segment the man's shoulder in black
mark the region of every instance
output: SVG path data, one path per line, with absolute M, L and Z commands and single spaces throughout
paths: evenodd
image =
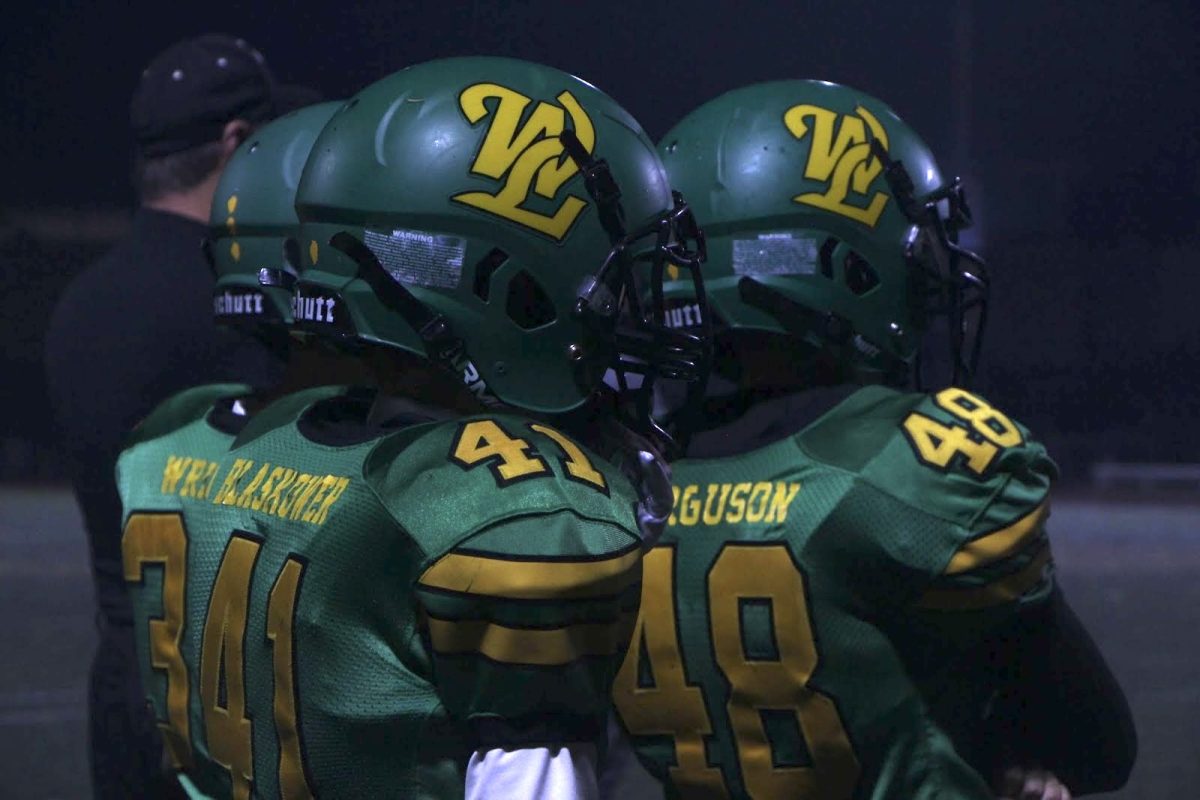
M 194 385 L 232 381 L 265 387 L 278 379 L 283 362 L 253 338 L 223 328 L 213 321 L 211 297 L 215 281 L 201 251 L 204 225 L 174 214 L 144 209 L 136 213 L 131 234 L 73 280 L 60 299 L 47 332 L 45 359 L 48 389 L 59 437 L 88 530 L 99 574 L 113 572 L 118 583 L 120 513 L 113 472 L 122 441 L 133 427 L 165 398 Z
M 82 415 L 127 429 L 164 397 L 193 385 L 232 379 L 263 386 L 277 376 L 277 359 L 248 337 L 223 329 L 213 321 L 211 299 L 214 280 L 200 250 L 205 227 L 200 223 L 175 214 L 143 209 L 136 213 L 131 234 L 78 276 L 67 288 L 54 311 L 47 337 L 46 361 L 51 397 L 60 426 L 71 426 L 71 418 Z

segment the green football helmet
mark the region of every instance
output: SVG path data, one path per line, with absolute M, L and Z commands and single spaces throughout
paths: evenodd
M 216 278 L 213 301 L 215 317 L 224 324 L 255 329 L 262 325 L 281 327 L 292 322 L 292 290 L 299 263 L 299 247 L 296 240 L 298 221 L 294 208 L 295 192 L 308 154 L 321 129 L 340 105 L 341 101 L 315 104 L 289 113 L 256 131 L 235 152 L 224 169 L 213 198 L 205 251 Z
M 718 327 L 789 334 L 829 357 L 858 381 L 903 384 L 920 371 L 921 342 L 936 317 L 947 317 L 955 384 L 966 384 L 976 369 L 987 308 L 988 278 L 982 259 L 958 245 L 958 231 L 971 223 L 960 182 L 945 182 L 928 147 L 891 109 L 873 97 L 844 86 L 821 81 L 789 80 L 752 85 L 723 94 L 690 113 L 661 140 L 660 151 L 673 186 L 687 196 L 707 235 L 709 260 L 705 270 L 709 301 Z M 685 282 L 667 284 L 671 324 L 686 329 L 699 318 Z
M 649 418 L 650 394 L 656 380 L 687 380 L 697 384 L 707 357 L 705 337 L 666 327 L 661 288 L 667 263 L 688 273 L 692 290 L 704 296 L 699 269 L 703 244 L 686 204 L 672 192 L 652 142 L 627 112 L 592 85 L 558 70 L 514 59 L 466 56 L 419 64 L 388 76 L 353 96 L 324 127 L 305 168 L 296 197 L 305 261 L 297 291 L 297 329 L 403 350 L 452 370 L 484 404 L 508 406 L 539 414 L 561 415 L 581 411 L 604 390 L 606 374 L 616 374 L 620 401 L 636 400 L 630 421 L 646 433 L 660 433 Z

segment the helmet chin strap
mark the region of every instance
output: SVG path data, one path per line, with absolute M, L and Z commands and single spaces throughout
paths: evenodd
M 620 203 L 621 191 L 605 160 L 598 159 L 585 148 L 572 129 L 565 129 L 559 136 L 565 151 L 580 171 L 584 179 L 586 191 L 596 204 L 601 225 L 608 235 L 612 245 L 616 246 L 623 242 L 627 234 L 624 211 Z
M 462 339 L 455 335 L 448 320 L 441 314 L 433 311 L 386 271 L 371 250 L 357 238 L 344 230 L 331 237 L 329 244 L 352 259 L 358 266 L 358 277 L 369 285 L 375 295 L 385 306 L 403 319 L 421 337 L 429 360 L 458 376 L 477 399 L 488 408 L 502 408 L 507 405 L 490 390 L 478 369 L 468 355 Z

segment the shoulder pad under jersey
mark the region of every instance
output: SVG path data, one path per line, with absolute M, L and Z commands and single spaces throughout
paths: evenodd
M 307 388 L 282 396 L 257 412 L 238 435 L 230 449 L 242 447 L 277 427 L 293 422 L 301 413 L 313 404 L 325 399 L 343 394 L 347 391 L 347 387 L 338 385 L 330 385 Z
M 1053 584 L 1053 562 L 1044 524 L 1049 514 L 1048 492 L 1058 472 L 1042 445 L 1032 439 L 1027 430 L 978 396 L 954 387 L 927 396 L 873 387 L 860 391 L 796 437 L 810 456 L 854 473 L 858 488 L 853 491 L 857 502 L 842 504 L 848 517 L 878 522 L 882 511 L 886 523 L 873 532 L 874 540 L 895 559 L 931 576 L 917 604 L 927 610 L 960 612 L 1001 609 L 1045 601 Z M 870 499 L 880 495 L 890 498 L 890 505 Z
M 1043 446 L 1031 437 L 1028 430 L 980 397 L 960 388 L 948 388 L 934 394 L 904 393 L 881 387 L 864 387 L 797 436 L 798 443 L 816 459 L 851 472 L 901 502 L 972 531 L 984 530 L 1009 522 L 1041 506 L 1058 471 Z
M 202 385 L 184 390 L 163 401 L 135 427 L 125 442 L 125 448 L 168 434 L 205 416 L 218 400 L 248 395 L 253 390 L 245 384 L 221 383 Z
M 436 556 L 473 534 L 500 523 L 569 511 L 580 518 L 609 524 L 623 545 L 636 538 L 635 491 L 620 471 L 565 434 L 548 425 L 514 415 L 492 414 L 414 426 L 388 436 L 373 449 L 365 466 L 365 478 L 398 522 L 420 540 L 425 551 Z

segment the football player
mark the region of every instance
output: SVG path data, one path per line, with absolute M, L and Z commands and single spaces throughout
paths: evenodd
M 326 343 L 293 330 L 294 288 L 301 262 L 294 199 L 303 168 L 318 133 L 344 101 L 316 103 L 291 113 L 259 131 L 240 148 L 223 171 L 210 212 L 209 235 L 201 245 L 217 279 L 212 305 L 216 319 L 227 326 L 243 329 L 280 354 L 287 367 L 278 383 L 232 400 L 227 404 L 245 418 L 281 397 L 311 388 L 324 395 L 330 390 L 319 388 L 369 384 L 370 374 L 357 362 Z
M 641 758 L 672 796 L 778 798 L 988 798 L 993 769 L 1011 767 L 998 788 L 1011 796 L 1056 798 L 1070 795 L 1044 766 L 1077 791 L 1112 790 L 1126 781 L 1136 748 L 1126 703 L 1102 659 L 1061 600 L 1045 529 L 1056 466 L 1023 426 L 963 386 L 976 369 L 989 284 L 983 262 L 956 242 L 970 216 L 959 184 L 944 180 L 928 148 L 887 105 L 847 87 L 816 81 L 785 81 L 750 86 L 721 96 L 690 113 L 659 144 L 673 186 L 691 199 L 709 241 L 706 274 L 711 321 L 683 284 L 668 284 L 669 322 L 684 329 L 712 321 L 716 348 L 705 429 L 674 468 L 676 507 L 660 543 L 645 558 L 642 606 L 630 650 L 615 683 L 615 706 Z M 930 359 L 950 367 L 954 382 L 930 394 L 904 390 Z M 922 341 L 948 345 L 946 353 L 922 350 Z
M 314 145 L 296 195 L 303 262 L 293 304 L 296 327 L 339 342 L 380 379 L 379 396 L 287 397 L 255 414 L 217 465 L 202 498 L 182 500 L 224 533 L 220 540 L 187 541 L 187 566 L 162 586 L 187 596 L 188 654 L 160 659 L 159 681 L 192 688 L 191 715 L 172 723 L 191 786 L 208 795 L 307 797 L 594 797 L 596 752 L 639 597 L 643 533 L 665 522 L 672 497 L 651 438 L 661 433 L 648 419 L 650 393 L 659 382 L 698 376 L 703 339 L 664 328 L 662 308 L 642 310 L 637 287 L 673 263 L 700 278 L 688 210 L 672 196 L 656 151 L 634 119 L 592 85 L 553 69 L 506 59 L 460 58 L 413 66 L 362 90 L 333 116 Z M 178 515 L 162 522 L 180 550 L 188 536 Z M 661 481 L 660 495 L 638 491 L 616 461 L 641 485 Z M 603 378 L 611 369 L 623 391 L 608 390 Z
M 240 384 L 203 385 L 177 394 L 160 405 L 136 428 L 118 462 L 117 477 L 124 507 L 123 561 L 137 622 L 135 629 L 144 685 L 167 744 L 167 756 L 176 770 L 193 762 L 189 741 L 190 717 L 198 713 L 196 675 L 188 673 L 199 649 L 198 629 L 187 623 L 204 603 L 195 580 L 188 579 L 188 557 L 195 558 L 200 541 L 218 536 L 223 544 L 227 530 L 211 528 L 201 502 L 214 495 L 217 463 L 253 412 L 274 399 L 320 382 L 333 383 L 367 377 L 356 366 L 319 345 L 305 346 L 289 341 L 286 327 L 292 320 L 291 282 L 299 263 L 293 198 L 311 144 L 341 102 L 327 102 L 297 110 L 260 129 L 239 147 L 222 173 L 210 214 L 210 238 L 203 243 L 216 278 L 212 311 L 220 323 L 246 331 L 283 356 L 292 353 L 279 385 L 255 388 Z M 311 389 L 316 397 L 342 390 L 333 386 Z

